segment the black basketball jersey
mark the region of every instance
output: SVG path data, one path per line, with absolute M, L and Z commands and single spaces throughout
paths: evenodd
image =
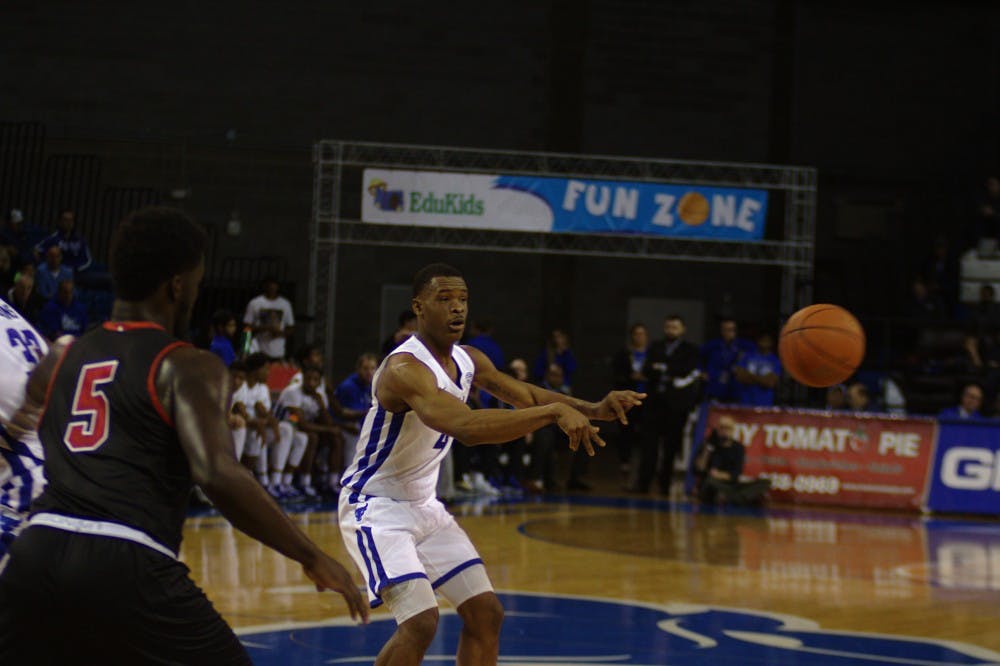
M 151 322 L 109 322 L 83 335 L 68 348 L 51 378 L 45 409 L 38 428 L 45 454 L 46 489 L 31 506 L 34 513 L 49 512 L 87 519 L 119 523 L 143 532 L 176 553 L 179 548 L 192 477 L 171 418 L 158 399 L 155 388 L 156 375 L 163 358 L 172 350 L 185 344 Z

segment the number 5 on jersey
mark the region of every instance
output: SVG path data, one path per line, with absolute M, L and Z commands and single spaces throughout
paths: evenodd
M 64 435 L 64 443 L 72 452 L 81 452 L 94 451 L 106 442 L 109 433 L 110 417 L 108 398 L 101 387 L 114 380 L 119 362 L 115 360 L 83 365 L 78 378 L 77 386 L 72 403 L 71 420 Z

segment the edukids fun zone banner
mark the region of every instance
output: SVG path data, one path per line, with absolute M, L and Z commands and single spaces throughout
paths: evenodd
M 934 450 L 936 421 L 926 418 L 901 418 L 807 411 L 736 408 L 713 406 L 708 411 L 705 433 L 711 432 L 723 415 L 731 416 L 736 424 L 736 437 L 746 448 L 744 476 L 769 478 L 772 482 L 771 495 L 775 501 L 866 507 L 920 509 Z
M 363 177 L 362 218 L 364 222 L 389 224 L 515 231 L 592 233 L 623 233 L 743 241 L 763 239 L 768 199 L 767 191 L 757 190 L 581 179 L 374 169 L 365 169 Z

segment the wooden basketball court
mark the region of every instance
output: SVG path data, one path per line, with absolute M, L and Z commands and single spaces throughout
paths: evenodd
M 1000 663 L 1000 522 L 932 520 L 911 515 L 847 512 L 788 507 L 754 511 L 706 509 L 679 501 L 580 496 L 531 501 L 463 503 L 452 509 L 477 546 L 508 611 L 501 643 L 502 664 L 628 663 L 941 664 Z M 367 628 L 352 627 L 339 596 L 314 593 L 297 565 L 235 531 L 219 516 L 189 519 L 181 557 L 260 664 L 370 663 L 394 623 L 382 610 Z M 349 561 L 342 545 L 332 504 L 293 514 L 310 536 L 342 561 Z M 458 618 L 445 612 L 427 663 L 453 660 Z

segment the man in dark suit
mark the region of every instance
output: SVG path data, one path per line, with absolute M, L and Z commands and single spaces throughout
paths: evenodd
M 658 479 L 661 494 L 669 494 L 675 460 L 682 447 L 684 430 L 690 413 L 697 402 L 699 391 L 699 351 L 697 346 L 683 339 L 685 328 L 683 319 L 674 313 L 664 320 L 664 338 L 649 347 L 642 374 L 647 378 L 648 397 L 645 410 L 641 435 L 641 458 L 637 483 L 630 490 L 646 494 L 657 471 L 657 461 L 660 460 Z

